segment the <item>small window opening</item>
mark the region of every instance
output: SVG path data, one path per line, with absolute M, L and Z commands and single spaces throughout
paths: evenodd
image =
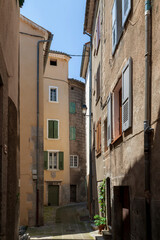
M 57 66 L 57 60 L 50 60 L 50 65 L 55 66 Z
M 71 87 L 71 90 L 74 90 L 74 87 Z

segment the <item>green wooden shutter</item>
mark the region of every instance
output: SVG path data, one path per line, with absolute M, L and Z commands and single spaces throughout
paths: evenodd
M 48 151 L 44 151 L 44 168 L 45 170 L 48 169 Z
M 76 140 L 76 128 L 74 127 L 70 127 L 70 140 Z
M 53 124 L 53 130 L 54 128 L 53 133 L 53 138 L 56 138 L 57 140 L 58 136 L 58 121 L 54 121 Z
M 59 152 L 59 170 L 64 170 L 64 152 Z
M 70 113 L 73 114 L 75 113 L 76 108 L 76 104 L 74 102 L 70 102 Z
M 49 120 L 48 123 L 48 138 L 53 138 L 53 120 Z

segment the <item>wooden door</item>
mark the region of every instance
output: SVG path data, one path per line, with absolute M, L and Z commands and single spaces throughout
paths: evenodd
M 129 191 L 129 187 L 125 186 L 123 187 L 121 187 L 121 191 L 122 207 L 122 236 L 123 234 L 122 239 L 125 240 L 129 240 L 130 238 L 130 204 Z
M 57 185 L 49 185 L 48 188 L 48 205 L 51 206 L 59 206 L 59 186 Z
M 70 202 L 76 202 L 76 185 L 70 185 Z

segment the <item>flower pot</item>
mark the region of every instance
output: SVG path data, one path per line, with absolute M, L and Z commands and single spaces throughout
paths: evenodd
M 106 225 L 104 224 L 102 224 L 98 226 L 99 231 L 100 235 L 102 233 L 102 229 L 103 231 Z

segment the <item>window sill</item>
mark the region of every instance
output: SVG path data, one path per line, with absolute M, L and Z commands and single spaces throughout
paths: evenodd
M 100 151 L 96 153 L 96 157 L 98 158 L 101 154 L 101 151 Z
M 113 144 L 117 141 L 122 137 L 122 134 L 121 134 L 113 140 L 111 144 Z
M 49 103 L 60 103 L 57 101 L 49 101 Z
M 60 138 L 48 138 L 47 136 L 47 140 L 60 140 Z

